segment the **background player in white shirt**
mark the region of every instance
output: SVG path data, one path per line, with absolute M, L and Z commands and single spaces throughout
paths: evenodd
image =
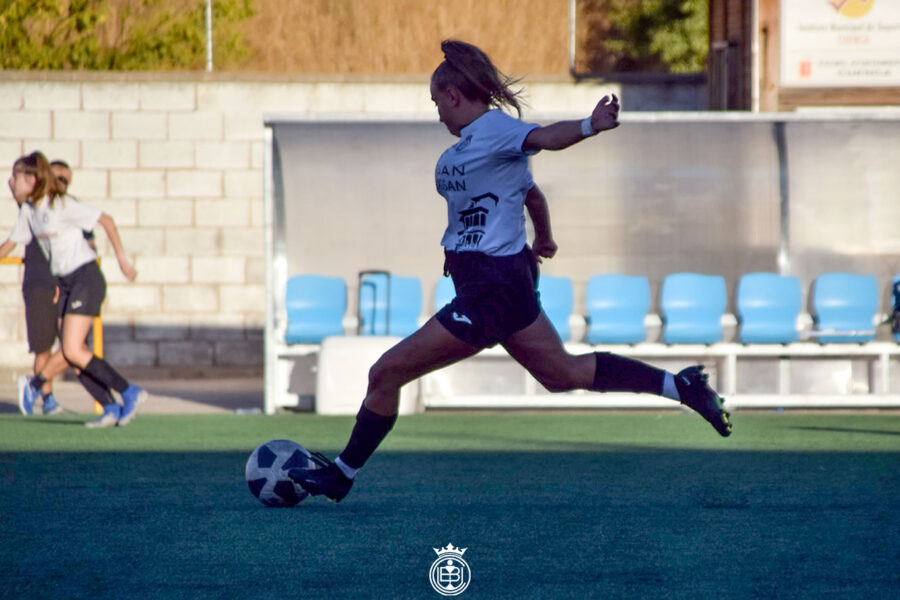
M 45 157 L 39 151 L 16 160 L 9 183 L 15 197 L 26 197 L 9 238 L 0 247 L 0 257 L 6 256 L 18 244 L 28 244 L 36 237 L 50 263 L 51 273 L 58 278 L 62 347 L 34 377 L 20 385 L 20 405 L 31 406 L 40 395 L 43 383 L 63 372 L 69 363 L 107 388 L 119 392 L 124 402 L 107 404 L 102 415 L 87 425 L 95 427 L 126 425 L 134 418 L 137 406 L 146 396 L 145 391 L 127 381 L 105 361 L 93 355 L 85 341 L 94 317 L 98 315 L 106 290 L 106 282 L 96 262 L 96 254 L 84 238 L 83 231 L 92 229 L 98 223 L 105 229 L 123 274 L 131 282 L 137 274 L 125 254 L 115 225 L 111 217 L 94 208 L 59 193 L 56 180 Z
M 534 221 L 537 238 L 555 252 L 546 205 L 534 192 L 527 157 L 541 150 L 559 150 L 618 125 L 619 99 L 603 96 L 588 119 L 557 122 L 547 126 L 526 123 L 499 110 L 506 105 L 521 114 L 517 93 L 509 89 L 511 81 L 495 68 L 485 53 L 470 44 L 449 40 L 442 43 L 445 59 L 431 77 L 431 94 L 441 121 L 459 141 L 441 155 L 435 172 L 437 190 L 448 202 L 448 225 L 442 240 L 446 255 L 445 268 L 453 278 L 457 296 L 420 329 L 386 352 L 370 370 L 368 389 L 349 442 L 334 463 L 317 453 L 318 469 L 291 469 L 288 475 L 313 496 L 322 494 L 337 502 L 347 494 L 358 471 L 388 433 L 396 420 L 400 387 L 425 374 L 458 361 L 498 342 L 551 392 L 578 389 L 651 393 L 677 400 L 699 412 L 724 437 L 732 430 L 720 397 L 709 387 L 700 367 L 689 367 L 676 375 L 635 360 L 605 352 L 569 355 L 540 306 L 537 291 L 537 259 L 526 245 L 523 206 L 527 207 Z

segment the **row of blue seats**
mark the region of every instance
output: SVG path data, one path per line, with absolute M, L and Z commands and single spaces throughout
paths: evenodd
M 723 331 L 721 321 L 727 306 L 726 280 L 721 276 L 692 273 L 675 273 L 664 278 L 660 298 L 663 342 L 667 344 L 710 344 L 722 341 Z M 790 343 L 798 340 L 797 319 L 802 309 L 802 290 L 799 278 L 771 273 L 751 273 L 740 277 L 736 297 L 739 341 L 743 343 Z M 828 273 L 816 278 L 811 299 L 818 341 L 824 343 L 865 342 L 875 340 L 874 320 L 880 304 L 876 277 L 847 273 Z M 637 344 L 646 340 L 645 320 L 651 305 L 650 285 L 647 277 L 609 274 L 590 277 L 586 293 L 587 325 L 586 342 L 590 344 Z M 318 343 L 326 337 L 345 334 L 342 323 L 347 307 L 347 286 L 343 278 L 315 275 L 298 275 L 288 279 L 286 295 L 288 325 L 285 338 L 286 343 Z M 423 302 L 422 285 L 417 277 L 404 277 L 379 272 L 361 275 L 359 289 L 359 334 L 407 336 L 418 328 Z M 574 292 L 571 278 L 542 275 L 539 281 L 539 290 L 544 311 L 564 341 L 571 339 L 569 319 L 574 309 Z M 440 278 L 435 291 L 434 312 L 438 310 L 455 296 L 450 278 Z

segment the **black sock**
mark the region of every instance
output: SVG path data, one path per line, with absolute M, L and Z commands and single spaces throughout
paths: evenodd
M 125 391 L 128 387 L 128 382 L 105 361 L 102 359 L 94 356 L 85 367 L 83 371 L 109 388 L 121 393 Z
M 86 371 L 82 370 L 78 375 L 78 380 L 82 385 L 97 402 L 104 406 L 106 406 L 115 402 L 108 387 L 101 382 L 90 376 Z
M 391 430 L 397 418 L 396 414 L 389 416 L 381 416 L 369 410 L 363 405 L 358 413 L 356 422 L 347 445 L 339 456 L 342 462 L 354 469 L 360 469 L 374 452 L 378 446 Z
M 40 374 L 35 374 L 32 379 L 30 383 L 33 388 L 39 391 L 41 391 L 43 387 L 47 380 Z
M 596 352 L 596 368 L 592 391 L 625 391 L 640 392 L 660 395 L 662 391 L 665 371 L 651 366 L 643 362 L 606 352 Z

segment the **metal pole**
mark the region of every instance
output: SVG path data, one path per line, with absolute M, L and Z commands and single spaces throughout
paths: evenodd
M 779 250 L 777 259 L 779 274 L 788 276 L 791 272 L 790 239 L 790 207 L 789 184 L 789 173 L 786 134 L 786 122 L 776 120 L 773 124 L 773 134 L 777 152 L 779 167 L 780 224 L 780 231 Z
M 576 74 L 576 69 L 575 59 L 576 53 L 576 0 L 570 0 L 569 7 L 569 66 L 571 74 Z
M 206 0 L 206 72 L 213 72 L 213 29 L 212 25 L 213 11 L 213 0 Z

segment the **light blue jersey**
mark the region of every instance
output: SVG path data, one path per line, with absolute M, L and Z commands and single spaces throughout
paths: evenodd
M 438 161 L 435 174 L 437 190 L 447 200 L 448 212 L 448 226 L 442 239 L 442 246 L 447 250 L 459 252 L 479 252 L 493 256 L 508 256 L 520 252 L 526 244 L 524 199 L 533 182 L 528 166 L 528 154 L 521 149 L 527 135 L 540 125 L 525 123 L 497 109 L 489 111 L 461 129 L 459 142 L 444 152 Z

